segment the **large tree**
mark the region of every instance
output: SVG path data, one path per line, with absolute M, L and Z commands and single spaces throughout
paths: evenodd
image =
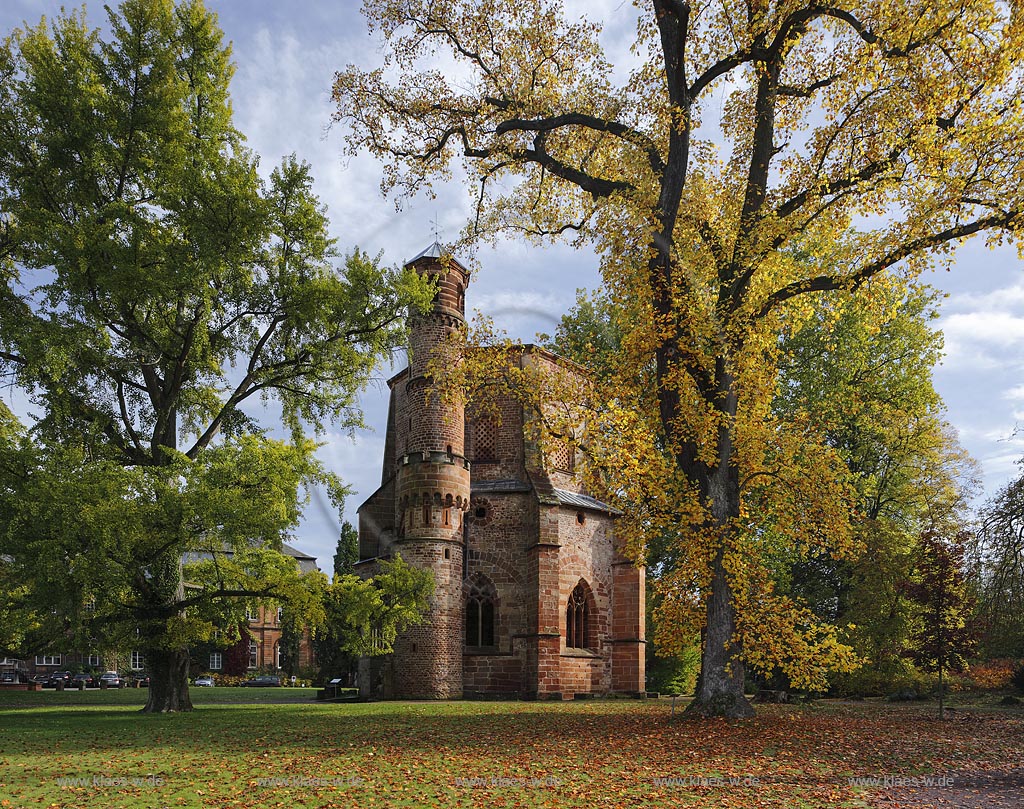
M 751 484 L 744 498 L 771 553 L 763 559 L 774 572 L 775 588 L 807 607 L 820 619 L 844 628 L 845 639 L 867 668 L 848 679 L 829 677 L 829 685 L 885 687 L 904 673 L 916 609 L 904 586 L 914 577 L 918 535 L 930 525 L 960 526 L 973 485 L 972 462 L 960 448 L 954 432 L 942 421 L 943 405 L 932 384 L 932 369 L 941 356 L 942 334 L 934 329 L 939 294 L 930 287 L 904 284 L 897 278 L 881 277 L 872 284 L 872 295 L 839 299 L 821 293 L 813 298 L 814 310 L 782 338 L 772 417 L 785 422 L 798 422 L 835 451 L 849 471 L 856 512 L 850 514 L 851 532 L 857 541 L 855 552 L 841 560 L 819 549 L 803 553 L 771 526 L 772 489 Z M 615 376 L 615 358 L 623 343 L 614 303 L 601 294 L 578 293 L 575 307 L 563 317 L 547 346 L 587 368 L 598 377 Z M 688 630 L 691 638 L 698 627 L 680 627 L 672 602 L 666 605 L 661 596 L 673 597 L 672 583 L 681 559 L 676 536 L 662 534 L 646 536 L 646 556 L 651 602 L 649 613 L 658 619 L 649 635 L 660 655 L 660 642 L 684 649 Z M 764 678 L 805 663 L 781 658 L 757 673 Z M 623 504 L 628 515 L 643 504 Z M 641 371 L 653 380 L 653 366 Z
M 503 231 L 542 237 L 573 233 L 600 253 L 605 285 L 625 310 L 631 366 L 655 367 L 656 385 L 650 405 L 672 476 L 662 484 L 677 504 L 678 537 L 690 545 L 706 626 L 702 671 L 692 713 L 741 716 L 752 712 L 743 696 L 744 658 L 765 627 L 749 619 L 748 608 L 767 603 L 756 535 L 745 521 L 745 484 L 780 466 L 780 447 L 799 453 L 801 425 L 781 425 L 766 417 L 774 389 L 777 338 L 809 292 L 863 292 L 871 278 L 894 268 L 913 274 L 971 234 L 1014 235 L 1022 208 L 1021 20 L 1015 5 L 989 0 L 877 2 L 797 0 L 655 0 L 639 3 L 634 61 L 614 71 L 601 50 L 597 24 L 565 21 L 557 2 L 365 0 L 366 15 L 385 40 L 386 70 L 349 67 L 336 75 L 337 118 L 351 127 L 350 145 L 385 160 L 384 189 L 414 193 L 462 166 L 478 207 L 465 235 L 470 240 Z M 831 542 L 825 521 L 812 534 L 794 520 L 794 545 Z M 799 511 L 814 516 L 834 499 L 805 490 Z M 822 475 L 840 459 L 815 450 Z M 439 69 L 441 55 L 457 64 Z
M 127 0 L 108 14 L 109 36 L 87 26 L 83 10 L 12 33 L 0 47 L 0 340 L 0 375 L 23 392 L 35 417 L 30 432 L 5 441 L 5 498 L 16 513 L 4 524 L 1 552 L 56 603 L 65 637 L 90 616 L 88 634 L 122 632 L 132 623 L 153 674 L 147 711 L 188 710 L 188 645 L 209 637 L 218 623 L 237 624 L 246 601 L 302 599 L 294 562 L 275 550 L 300 515 L 302 487 L 320 482 L 339 505 L 343 487 L 317 465 L 307 431 L 359 423 L 356 397 L 381 357 L 404 343 L 403 312 L 430 296 L 415 274 L 385 269 L 358 251 L 340 260 L 307 166 L 290 156 L 264 180 L 232 121 L 228 86 L 234 68 L 215 17 L 197 0 Z M 287 443 L 265 435 L 274 426 L 283 428 Z
M 1019 474 L 996 493 L 979 511 L 973 553 L 984 651 L 988 657 L 1024 658 L 1024 475 Z
M 837 561 L 822 553 L 791 561 L 785 547 L 778 563 L 783 589 L 806 602 L 819 617 L 849 628 L 847 639 L 864 662 L 866 669 L 839 686 L 884 688 L 905 671 L 916 609 L 905 588 L 913 578 L 918 555 L 918 538 L 925 529 L 942 526 L 955 533 L 965 516 L 975 484 L 973 462 L 960 447 L 955 432 L 943 421 L 944 407 L 932 383 L 932 369 L 941 356 L 942 336 L 934 327 L 938 294 L 927 286 L 906 286 L 893 278 L 878 278 L 869 296 L 840 300 L 824 297 L 816 313 L 783 342 L 779 389 L 773 408 L 782 419 L 809 418 L 849 468 L 858 512 L 852 526 L 861 548 L 852 558 Z

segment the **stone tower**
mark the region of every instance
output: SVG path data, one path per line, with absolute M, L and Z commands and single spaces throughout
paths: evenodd
M 395 486 L 395 549 L 408 564 L 433 571 L 436 588 L 425 623 L 407 630 L 396 642 L 394 654 L 394 693 L 397 698 L 456 699 L 463 695 L 463 612 L 464 518 L 470 502 L 470 470 L 465 455 L 465 408 L 445 402 L 434 392 L 432 375 L 443 372 L 445 357 L 452 357 L 450 337 L 465 328 L 464 297 L 470 273 L 435 244 L 408 263 L 419 272 L 435 278 L 438 286 L 431 311 L 410 319 L 409 369 L 399 411 L 394 414 L 405 442 L 399 449 Z

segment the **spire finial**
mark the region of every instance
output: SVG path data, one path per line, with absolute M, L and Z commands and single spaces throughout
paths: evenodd
M 434 239 L 434 244 L 439 244 L 440 229 L 436 210 L 434 216 L 431 221 Z

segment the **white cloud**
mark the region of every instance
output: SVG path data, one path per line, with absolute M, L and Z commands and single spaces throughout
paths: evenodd
M 1020 282 L 1008 286 L 985 292 L 973 292 L 959 293 L 950 297 L 943 306 L 943 311 L 988 312 L 1024 311 L 1024 283 Z
M 949 315 L 941 320 L 942 329 L 947 338 L 953 338 L 967 341 L 984 343 L 998 347 L 1012 347 L 1024 342 L 1024 317 L 1007 312 L 990 310 Z
M 1018 369 L 1024 365 L 1024 314 L 993 310 L 978 310 L 943 316 L 938 324 L 945 336 L 945 343 L 943 365 L 949 368 L 970 368 L 976 370 Z

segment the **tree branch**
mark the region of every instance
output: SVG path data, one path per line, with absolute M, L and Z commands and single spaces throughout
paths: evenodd
M 549 132 L 566 126 L 579 126 L 596 131 L 609 133 L 643 149 L 653 172 L 659 176 L 664 169 L 664 163 L 656 144 L 646 135 L 622 123 L 578 112 L 573 112 L 547 118 L 535 119 L 510 119 L 502 122 L 495 128 L 495 135 L 501 135 L 513 131 Z
M 1009 226 L 1023 211 L 1010 211 L 997 214 L 914 239 L 900 246 L 847 276 L 823 275 L 790 283 L 769 295 L 756 316 L 757 320 L 768 315 L 776 306 L 798 295 L 811 292 L 830 291 L 846 288 L 856 289 L 873 276 L 916 253 L 990 229 Z

